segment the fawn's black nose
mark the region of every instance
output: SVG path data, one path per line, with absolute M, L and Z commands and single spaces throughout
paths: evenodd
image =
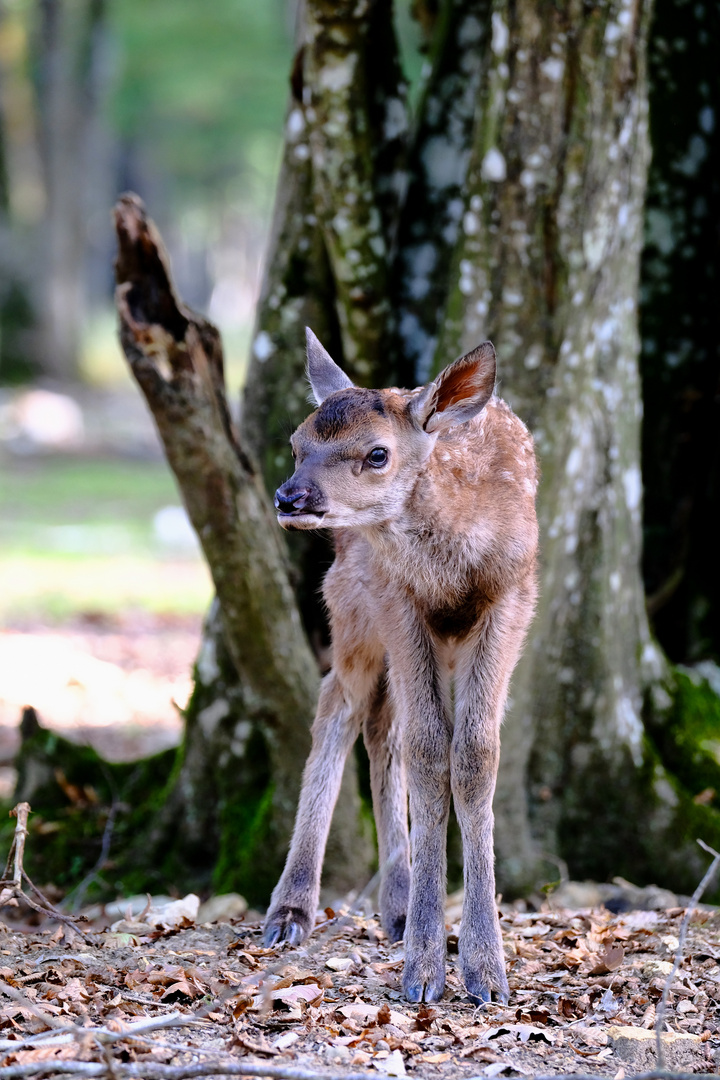
M 306 487 L 296 487 L 289 482 L 282 485 L 276 492 L 274 500 L 275 508 L 282 513 L 290 513 L 304 509 L 310 496 L 310 490 Z

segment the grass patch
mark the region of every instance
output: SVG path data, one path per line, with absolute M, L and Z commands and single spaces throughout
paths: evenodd
M 54 457 L 4 460 L 0 482 L 0 620 L 35 616 L 62 619 L 79 612 L 112 612 L 137 607 L 156 612 L 193 613 L 205 610 L 212 593 L 209 572 L 188 531 L 159 529 L 156 516 L 164 508 L 181 505 L 171 473 L 163 462 L 82 459 Z

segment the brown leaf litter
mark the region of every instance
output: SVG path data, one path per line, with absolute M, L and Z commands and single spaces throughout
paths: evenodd
M 97 1042 L 134 1025 L 175 1017 L 171 1025 L 113 1043 L 116 1064 L 146 1062 L 147 1077 L 171 1067 L 199 1068 L 203 1062 L 290 1065 L 336 1076 L 355 1073 L 451 1078 L 588 1073 L 616 1078 L 655 1067 L 655 1010 L 672 967 L 684 908 L 659 911 L 553 910 L 525 913 L 506 908 L 501 917 L 511 992 L 510 1004 L 475 1008 L 467 1001 L 454 952 L 449 953 L 445 999 L 431 1006 L 407 1004 L 401 994 L 402 944 L 388 942 L 375 917 L 326 912 L 309 940 L 299 947 L 263 948 L 259 923 L 230 922 L 170 928 L 138 925 L 131 934 L 110 930 L 89 934 L 90 945 L 67 927 L 20 932 L 0 923 L 0 1079 L 12 1065 L 38 1066 L 32 1075 L 52 1075 L 56 1062 L 103 1060 Z M 683 961 L 670 986 L 664 1040 L 666 1068 L 698 1073 L 716 1072 L 720 1064 L 720 912 L 701 910 L 692 915 Z

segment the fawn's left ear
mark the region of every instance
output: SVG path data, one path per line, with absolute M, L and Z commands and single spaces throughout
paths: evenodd
M 307 368 L 307 374 L 312 390 L 312 399 L 317 405 L 321 405 L 324 399 L 331 393 L 337 390 L 350 388 L 354 385 L 350 379 L 333 360 L 310 328 L 306 326 Z
M 496 355 L 493 345 L 489 341 L 483 343 L 467 354 L 450 364 L 413 402 L 413 412 L 415 420 L 426 432 L 431 433 L 470 420 L 482 410 L 493 393 L 496 374 Z

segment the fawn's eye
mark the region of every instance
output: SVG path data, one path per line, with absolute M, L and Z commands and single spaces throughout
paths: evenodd
M 366 459 L 371 466 L 375 468 L 379 468 L 385 465 L 388 460 L 388 451 L 384 448 L 380 447 L 376 447 L 371 450 Z

